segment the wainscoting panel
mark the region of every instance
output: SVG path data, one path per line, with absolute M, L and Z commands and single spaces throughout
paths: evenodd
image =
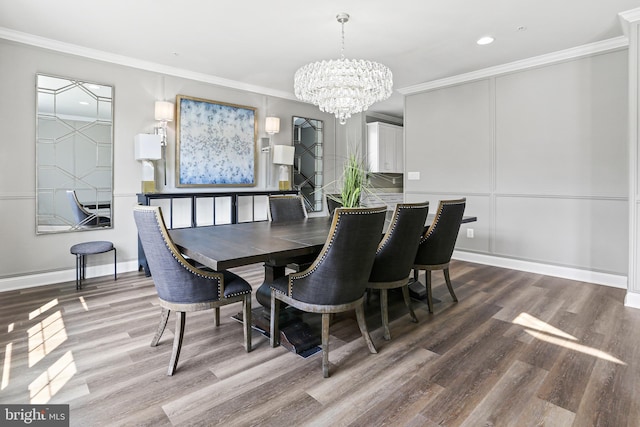
M 627 264 L 628 207 L 626 199 L 604 199 L 537 197 L 520 195 L 504 196 L 496 196 L 495 219 L 494 255 L 507 256 L 530 261 L 592 270 L 615 274 L 627 274 Z

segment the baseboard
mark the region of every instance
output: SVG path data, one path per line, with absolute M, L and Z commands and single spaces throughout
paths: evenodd
M 0 279 L 0 292 L 21 289 L 66 282 L 75 282 L 76 275 L 75 268 L 71 269 L 42 273 L 18 276 Z M 114 275 L 113 264 L 106 264 L 95 266 L 87 266 L 86 278 Z M 138 261 L 117 262 L 117 272 L 122 273 L 138 270 Z
M 623 289 L 627 289 L 627 276 L 617 275 L 573 268 L 557 266 L 520 260 L 462 251 L 454 251 L 453 258 L 459 260 L 505 268 L 541 274 L 556 277 L 608 286 Z
M 627 292 L 624 303 L 625 306 L 633 308 L 640 309 L 640 293 L 631 292 Z
M 488 255 L 462 251 L 455 251 L 453 255 L 454 259 L 523 271 L 608 286 L 625 289 L 627 288 L 627 277 L 623 276 L 565 267 L 556 266 Z M 57 271 L 12 277 L 0 279 L 0 292 L 66 282 L 75 282 L 75 269 Z M 87 267 L 87 278 L 113 275 L 113 265 L 105 264 L 100 266 Z M 137 261 L 118 262 L 118 272 L 129 272 L 139 270 Z M 624 305 L 640 308 L 640 294 L 634 293 L 628 293 Z

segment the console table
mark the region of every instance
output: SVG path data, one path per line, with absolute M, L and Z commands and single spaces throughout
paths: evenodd
M 298 194 L 296 190 L 281 191 L 275 190 L 271 191 L 245 191 L 223 192 L 185 192 L 163 193 L 137 193 L 138 204 L 149 206 L 160 206 L 168 229 L 229 224 L 234 224 L 243 222 L 268 221 L 268 196 L 273 195 Z M 138 239 L 138 256 L 139 270 L 144 269 L 146 276 L 150 275 L 145 254 Z

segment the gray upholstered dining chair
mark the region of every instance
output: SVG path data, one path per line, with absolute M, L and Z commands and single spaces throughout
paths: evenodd
M 434 221 L 421 238 L 413 267 L 414 271 L 414 280 L 418 281 L 419 271 L 425 270 L 425 283 L 427 294 L 427 300 L 429 312 L 433 312 L 431 281 L 431 271 L 438 270 L 443 270 L 445 281 L 454 302 L 458 302 L 451 283 L 449 273 L 449 265 L 454 249 L 466 205 L 466 198 L 451 200 L 444 200 L 440 201 Z
M 162 309 L 160 321 L 157 331 L 150 346 L 157 346 L 166 326 L 171 310 L 176 312 L 176 327 L 172 353 L 167 375 L 173 375 L 177 366 L 184 335 L 186 313 L 214 308 L 215 312 L 215 326 L 220 325 L 220 306 L 242 301 L 243 305 L 244 344 L 247 352 L 251 351 L 251 286 L 244 279 L 228 271 L 214 272 L 196 268 L 183 257 L 169 236 L 160 208 L 156 206 L 135 206 L 134 217 L 142 247 L 145 253 Z
M 387 231 L 379 244 L 367 287 L 369 292 L 373 289 L 380 290 L 380 303 L 382 323 L 384 330 L 384 338 L 389 341 L 390 337 L 388 314 L 388 289 L 401 288 L 404 300 L 413 322 L 418 321 L 411 305 L 408 286 L 411 271 L 428 213 L 429 203 L 397 204 Z
M 316 259 L 308 269 L 275 279 L 271 286 L 270 343 L 274 348 L 279 342 L 279 310 L 281 301 L 302 311 L 322 314 L 322 371 L 325 378 L 329 376 L 329 334 L 330 314 L 355 310 L 360 331 L 371 353 L 377 352 L 368 332 L 363 309 L 364 294 L 385 220 L 386 206 L 376 208 L 340 208 L 336 209 L 325 245 Z
M 302 196 L 296 195 L 271 195 L 269 198 L 269 206 L 271 221 L 277 223 L 299 220 L 307 218 L 307 214 Z M 299 271 L 308 267 L 315 258 L 315 256 L 305 256 L 297 257 L 289 260 L 286 266 L 295 271 Z M 268 300 L 268 296 L 261 293 L 260 297 L 266 297 Z M 258 298 L 259 302 L 264 298 Z
M 307 218 L 307 214 L 302 197 L 297 195 L 271 195 L 269 198 L 269 207 L 270 217 L 272 222 L 285 222 Z
M 336 208 L 341 207 L 342 207 L 341 196 L 340 194 L 327 194 L 326 197 L 327 209 L 330 216 L 333 216 L 333 214 Z
M 104 216 L 100 216 L 85 209 L 78 199 L 75 190 L 67 190 L 66 193 L 75 221 L 73 228 L 77 229 L 84 228 L 92 228 L 109 226 L 111 223 L 111 218 Z

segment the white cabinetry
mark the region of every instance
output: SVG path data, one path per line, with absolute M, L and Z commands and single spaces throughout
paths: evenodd
M 379 122 L 367 123 L 367 129 L 368 159 L 370 171 L 374 172 L 403 173 L 403 127 L 395 125 Z

